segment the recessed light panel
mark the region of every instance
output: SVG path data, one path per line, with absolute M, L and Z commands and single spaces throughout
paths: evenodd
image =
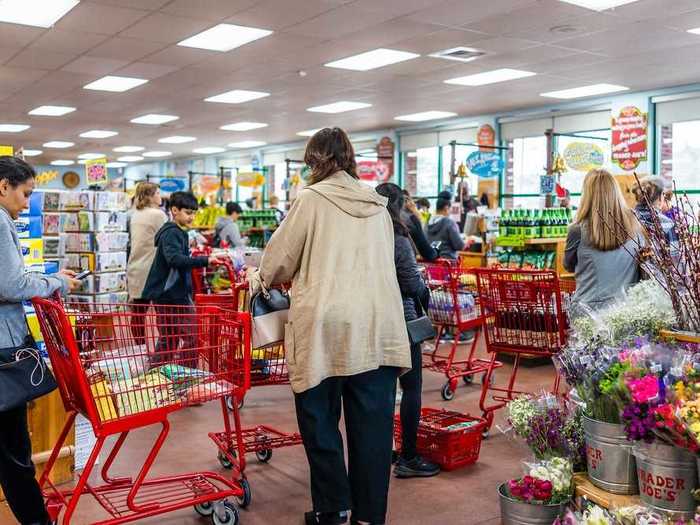
M 210 102 L 236 104 L 242 103 L 266 97 L 270 95 L 270 93 L 245 90 L 232 90 L 205 99 L 203 100 Z
M 120 168 L 124 167 L 128 165 L 128 163 L 124 162 L 108 162 L 106 165 L 107 168 Z
M 306 137 L 310 137 L 312 136 L 323 128 L 317 128 L 319 129 L 314 129 L 301 131 L 296 133 L 299 136 Z
M 226 149 L 221 147 L 204 147 L 200 148 L 193 149 L 193 153 L 198 154 L 211 154 L 220 153 L 226 151 Z
M 688 33 L 697 34 L 695 35 L 700 35 L 700 27 L 696 27 L 698 28 L 695 28 L 687 30 Z
M 41 116 L 62 116 L 69 113 L 73 112 L 77 109 L 73 107 L 63 106 L 44 105 L 29 111 L 28 115 Z
M 148 82 L 148 80 L 139 78 L 116 76 L 109 75 L 103 77 L 84 86 L 84 89 L 114 92 L 123 92 L 134 88 Z
M 334 103 L 308 108 L 307 111 L 325 113 L 339 113 L 371 107 L 371 104 L 367 103 L 348 101 L 340 101 Z
M 270 35 L 272 31 L 268 30 L 231 24 L 222 23 L 182 41 L 176 44 L 180 46 L 191 47 L 216 51 L 226 52 L 251 42 Z
M 158 140 L 159 143 L 176 144 L 180 144 L 195 141 L 197 137 L 185 136 L 168 136 L 170 137 L 165 137 Z
M 121 162 L 135 162 L 143 160 L 143 156 L 121 156 L 123 157 L 118 157 L 117 160 Z
M 58 166 L 69 166 L 74 164 L 75 163 L 73 160 L 69 160 L 59 159 L 60 160 L 55 160 L 50 163 L 51 165 Z
M 480 86 L 534 76 L 537 73 L 520 70 L 506 68 L 502 68 L 477 74 L 469 75 L 446 80 L 444 82 L 448 84 L 452 84 L 468 86 Z
M 259 147 L 266 145 L 267 142 L 250 140 L 251 141 L 244 141 L 236 142 L 228 144 L 229 147 L 234 148 L 241 149 Z
M 25 157 L 32 157 L 41 155 L 43 152 L 42 150 L 28 149 L 23 149 L 22 152 Z
M 179 116 L 172 115 L 154 114 L 148 114 L 132 119 L 130 122 L 138 124 L 151 125 L 158 125 L 177 120 Z
M 629 88 L 624 86 L 601 83 L 602 84 L 597 84 L 562 90 L 543 93 L 539 96 L 560 99 L 569 99 L 587 97 L 597 95 L 619 92 L 629 90 Z
M 452 117 L 456 116 L 457 114 L 452 112 L 440 111 L 427 111 L 411 114 L 403 115 L 395 117 L 395 120 L 407 121 L 412 122 L 418 122 L 441 119 Z
M 116 136 L 119 132 L 108 130 L 90 130 L 80 134 L 80 137 L 86 138 L 90 138 L 101 139 Z
M 135 152 L 143 151 L 145 148 L 140 146 L 121 146 L 113 149 L 113 151 L 118 152 L 130 153 Z
M 50 141 L 48 142 L 43 144 L 44 147 L 49 148 L 63 149 L 71 147 L 75 145 L 73 142 L 63 141 Z
M 30 128 L 30 125 L 18 124 L 0 124 L 0 132 L 11 133 L 18 133 Z
M 147 151 L 142 154 L 144 157 L 155 158 L 166 157 L 172 155 L 172 152 L 166 151 Z
M 252 122 L 239 122 L 235 123 L 224 125 L 220 127 L 221 130 L 232 131 L 246 131 L 263 128 L 268 126 L 268 123 Z
M 359 71 L 366 71 L 405 61 L 419 57 L 419 54 L 402 51 L 383 48 L 379 48 L 325 64 L 326 67 L 338 68 Z
M 102 158 L 106 156 L 102 153 L 85 153 L 78 155 L 78 159 L 91 160 Z
M 79 3 L 79 0 L 0 0 L 0 22 L 4 22 L 46 28 L 53 26 L 59 20 L 74 7 Z
M 589 9 L 597 11 L 601 11 L 618 7 L 638 1 L 639 0 L 559 0 L 561 1 L 570 4 Z

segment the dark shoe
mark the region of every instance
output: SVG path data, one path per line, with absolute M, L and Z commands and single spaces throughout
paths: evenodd
M 463 343 L 468 343 L 473 341 L 475 337 L 475 331 L 473 330 L 469 330 L 465 332 L 462 332 L 460 335 L 459 341 Z
M 305 525 L 339 525 L 347 523 L 347 512 L 345 511 L 330 513 L 317 513 L 312 511 L 305 513 Z
M 383 523 L 375 522 L 361 522 L 354 519 L 351 520 L 351 525 L 360 525 L 360 523 L 366 523 L 369 525 L 386 525 L 382 522 Z
M 427 477 L 431 477 L 439 474 L 440 470 L 439 466 L 426 460 L 419 456 L 417 456 L 411 460 L 405 460 L 404 458 L 400 458 L 394 469 L 394 473 L 395 477 L 400 478 Z

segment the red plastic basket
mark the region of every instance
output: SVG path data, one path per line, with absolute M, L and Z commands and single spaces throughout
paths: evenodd
M 423 407 L 417 437 L 417 450 L 420 455 L 432 462 L 439 464 L 442 469 L 449 471 L 474 463 L 478 460 L 482 439 L 482 432 L 486 429 L 487 423 L 485 419 L 471 416 L 457 412 Z M 394 436 L 396 448 L 400 453 L 401 443 L 401 428 L 400 415 L 395 415 Z M 469 426 L 463 426 L 468 423 L 474 423 Z

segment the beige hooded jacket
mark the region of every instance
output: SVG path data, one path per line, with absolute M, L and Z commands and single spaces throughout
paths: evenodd
M 369 187 L 341 171 L 301 191 L 287 216 L 266 247 L 258 274 L 266 286 L 292 281 L 291 306 L 285 339 L 286 356 L 292 388 L 297 393 L 313 388 L 327 377 L 353 375 L 387 366 L 409 369 L 411 365 L 410 349 L 394 262 L 393 226 L 386 207 L 386 199 Z

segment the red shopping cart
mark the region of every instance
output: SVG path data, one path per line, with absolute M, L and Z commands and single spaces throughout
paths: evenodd
M 447 377 L 447 381 L 440 392 L 445 401 L 453 400 L 459 377 L 467 384 L 472 383 L 475 375 L 482 374 L 483 381 L 490 366 L 490 360 L 474 357 L 484 322 L 479 301 L 474 291 L 474 273 L 450 261 L 439 260 L 432 263 L 422 263 L 425 270 L 424 277 L 430 292 L 428 315 L 437 329 L 433 350 L 423 354 L 423 368 L 442 373 Z M 457 358 L 461 335 L 474 329 L 474 335 L 466 358 Z M 451 330 L 453 339 L 446 354 L 440 348 L 440 339 Z M 494 368 L 502 365 L 498 362 L 493 362 Z
M 244 475 L 240 474 L 241 481 L 232 480 L 214 472 L 197 472 L 150 478 L 149 473 L 169 433 L 169 413 L 229 395 L 241 395 L 249 386 L 249 357 L 245 351 L 250 343 L 249 316 L 207 307 L 154 305 L 155 315 L 144 312 L 145 340 L 132 336 L 131 324 L 134 313 L 125 305 L 89 304 L 62 304 L 59 300 L 33 299 L 34 305 L 63 402 L 69 417 L 50 456 L 40 480 L 51 519 L 69 525 L 81 498 L 86 495 L 92 496 L 108 516 L 92 524 L 117 525 L 167 513 L 191 506 L 201 515 L 211 517 L 213 525 L 239 523 L 238 509 L 227 498 L 245 498 Z M 91 423 L 97 441 L 73 490 L 59 490 L 48 478 L 78 413 L 84 415 Z M 133 478 L 111 478 L 110 471 L 130 431 L 150 425 L 161 425 L 161 430 L 143 465 Z M 117 438 L 101 469 L 101 482 L 94 484 L 88 481 L 106 440 L 115 434 Z M 231 428 L 228 411 L 222 401 L 225 426 Z
M 495 411 L 503 407 L 518 395 L 526 393 L 515 389 L 516 377 L 523 357 L 539 357 L 550 358 L 567 344 L 568 318 L 565 306 L 567 302 L 563 296 L 558 276 L 551 271 L 494 269 L 477 269 L 478 291 L 485 319 L 485 334 L 487 350 L 490 354 L 490 363 L 480 399 L 480 407 L 488 424 L 488 429 L 492 425 Z M 497 362 L 496 357 L 499 352 L 514 355 L 512 371 L 505 387 L 492 385 L 491 377 Z M 559 391 L 560 377 L 556 375 L 552 389 L 553 394 Z M 487 405 L 488 391 L 493 392 L 492 398 L 495 404 Z

